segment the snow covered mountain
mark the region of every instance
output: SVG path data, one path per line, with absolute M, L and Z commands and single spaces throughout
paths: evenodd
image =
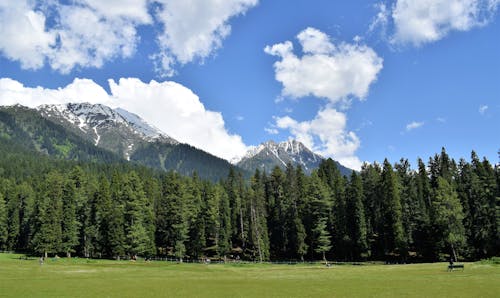
M 36 108 L 43 117 L 63 126 L 84 138 L 93 142 L 95 145 L 119 154 L 128 160 L 138 146 L 145 142 L 157 142 L 172 144 L 178 144 L 178 142 L 149 124 L 138 116 L 125 110 L 120 108 L 114 109 L 101 104 L 79 103 L 66 103 L 68 104 L 50 105 L 42 105 Z
M 289 162 L 294 166 L 301 166 L 305 173 L 310 174 L 312 170 L 316 169 L 324 158 L 312 151 L 303 144 L 295 140 L 290 140 L 278 143 L 272 141 L 268 141 L 250 149 L 245 156 L 239 159 L 233 159 L 232 163 L 243 169 L 253 172 L 256 169 L 269 173 L 274 167 L 278 166 L 283 169 L 284 169 Z M 352 170 L 345 167 L 337 162 L 337 165 L 340 171 L 344 175 L 350 175 Z
M 300 165 L 306 173 L 310 173 L 314 169 L 318 167 L 320 162 L 323 160 L 323 157 L 313 152 L 301 143 L 295 140 L 284 141 L 286 142 L 277 143 L 273 141 L 268 141 L 250 149 L 245 156 L 244 156 L 239 160 L 236 159 L 231 162 L 242 168 L 249 171 L 255 171 L 257 168 L 264 171 L 269 172 L 276 166 L 283 168 L 289 163 L 295 166 Z

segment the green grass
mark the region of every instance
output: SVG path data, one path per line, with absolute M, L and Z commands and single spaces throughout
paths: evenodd
M 101 261 L 80 259 L 68 259 L 48 260 L 40 267 L 38 259 L 20 260 L 19 255 L 9 254 L 0 254 L 0 297 L 500 297 L 500 266 L 495 264 L 473 263 L 466 263 L 464 271 L 446 272 L 447 263 L 404 265 L 377 265 L 355 266 L 347 265 L 327 267 L 318 265 L 214 264 L 179 264 L 160 262 Z

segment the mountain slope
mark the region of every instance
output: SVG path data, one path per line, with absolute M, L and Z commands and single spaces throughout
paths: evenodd
M 138 116 L 121 109 L 114 110 L 104 105 L 99 104 L 79 103 L 70 103 L 58 105 L 43 105 L 36 108 L 42 116 L 55 123 L 60 124 L 67 128 L 74 133 L 92 142 L 97 146 L 111 151 L 122 156 L 128 160 L 136 147 L 145 142 L 149 142 L 160 139 L 161 141 L 166 143 L 177 144 L 178 142 L 148 124 Z
M 58 158 L 82 161 L 117 162 L 122 161 L 120 157 L 107 150 L 97 147 L 92 143 L 69 131 L 65 128 L 50 121 L 44 118 L 35 110 L 18 105 L 14 106 L 0 107 L 0 141 L 12 143 L 27 149 L 47 154 Z
M 41 105 L 37 109 L 41 115 L 54 123 L 62 125 L 72 132 L 91 142 L 96 146 L 110 151 L 130 161 L 150 167 L 167 171 L 172 170 L 184 175 L 191 175 L 195 170 L 202 179 L 216 180 L 226 177 L 232 165 L 226 161 L 194 147 L 179 142 L 149 124 L 137 115 L 120 108 L 112 109 L 104 105 L 84 103 L 74 104 L 70 103 L 61 105 Z
M 254 171 L 258 169 L 269 173 L 274 167 L 278 166 L 284 169 L 289 162 L 294 166 L 301 166 L 306 174 L 310 174 L 312 170 L 316 169 L 324 158 L 321 156 L 313 152 L 300 142 L 294 140 L 277 143 L 270 141 L 260 144 L 260 145 L 249 150 L 245 156 L 239 160 L 233 160 L 233 163 L 239 167 L 248 171 Z M 336 162 L 337 166 L 343 175 L 349 175 L 353 171 Z

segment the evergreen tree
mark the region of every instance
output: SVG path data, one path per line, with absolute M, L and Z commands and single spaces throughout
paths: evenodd
M 146 226 L 146 215 L 149 211 L 150 206 L 147 201 L 141 181 L 135 172 L 131 172 L 126 179 L 123 186 L 122 197 L 125 204 L 125 211 L 124 215 L 125 221 L 126 245 L 127 252 L 130 256 L 141 255 L 149 255 L 154 254 L 154 245 Z
M 348 231 L 349 235 L 352 240 L 351 249 L 352 255 L 351 259 L 356 259 L 358 260 L 365 256 L 368 248 L 366 222 L 363 201 L 364 196 L 363 191 L 361 177 L 353 170 L 351 177 L 347 193 L 347 208 L 350 212 L 350 216 L 348 218 Z
M 324 183 L 328 186 L 332 199 L 333 204 L 331 213 L 328 218 L 328 222 L 329 230 L 333 230 L 333 250 L 337 258 L 345 259 L 350 253 L 347 248 L 351 240 L 349 237 L 347 230 L 347 220 L 346 197 L 345 191 L 347 182 L 344 176 L 343 177 L 332 159 L 328 159 L 321 163 L 318 169 L 318 175 Z
M 446 179 L 438 176 L 437 183 L 437 188 L 435 189 L 432 204 L 431 215 L 434 230 L 436 234 L 436 245 L 439 253 L 443 253 L 450 252 L 456 261 L 458 253 L 465 243 L 465 233 L 462 221 L 464 217 L 462 209 L 457 193 Z
M 330 251 L 331 247 L 332 249 L 331 242 L 331 237 L 327 230 L 326 218 L 320 218 L 315 227 L 313 231 L 316 241 L 315 240 L 314 252 L 322 254 L 322 258 L 326 263 L 326 252 Z
M 108 231 L 107 235 L 108 241 L 108 251 L 111 256 L 117 259 L 125 255 L 125 232 L 124 228 L 125 224 L 124 213 L 125 202 L 122 201 L 122 177 L 115 171 L 112 176 L 110 187 L 111 199 L 111 208 L 107 214 L 106 219 L 108 227 Z
M 236 172 L 235 169 L 231 167 L 227 178 L 225 184 L 226 193 L 227 193 L 230 206 L 231 214 L 231 222 L 232 232 L 231 241 L 233 245 L 238 250 L 244 250 L 247 242 L 245 231 L 245 202 L 243 202 L 244 184 L 242 175 L 240 172 Z
M 35 218 L 36 219 L 34 235 L 32 241 L 32 247 L 34 251 L 43 254 L 46 258 L 49 253 L 56 253 L 61 251 L 62 228 L 61 230 L 63 195 L 63 178 L 61 174 L 57 172 L 51 172 L 45 177 L 43 188 L 44 189 L 37 201 Z
M 272 172 L 266 184 L 266 194 L 269 234 L 271 257 L 275 259 L 284 259 L 287 257 L 288 249 L 288 232 L 289 226 L 285 224 L 286 218 L 286 214 L 288 206 L 286 206 L 287 201 L 285 197 L 285 177 L 283 172 L 280 167 L 275 167 Z M 293 192 L 297 190 L 289 190 Z
M 250 187 L 247 192 L 248 212 L 250 216 L 249 221 L 249 232 L 248 230 L 250 249 L 252 258 L 259 260 L 261 262 L 269 259 L 269 243 L 267 223 L 267 218 L 265 202 L 264 183 L 263 184 L 264 179 L 257 169 L 253 177 L 252 176 Z
M 75 248 L 78 243 L 78 229 L 79 224 L 77 220 L 76 207 L 75 189 L 75 185 L 72 180 L 65 181 L 63 186 L 62 211 L 62 251 L 66 253 L 67 257 L 71 257 L 71 253 L 75 252 Z
M 414 251 L 416 233 L 419 219 L 418 216 L 422 211 L 419 209 L 423 207 L 418 200 L 418 189 L 416 180 L 416 176 L 411 169 L 411 165 L 407 159 L 401 159 L 395 166 L 401 187 L 402 224 L 403 223 L 404 234 L 406 237 L 405 241 L 407 242 L 408 248 Z
M 363 183 L 364 196 L 364 200 L 363 204 L 365 208 L 366 223 L 367 229 L 367 235 L 369 246 L 369 253 L 373 259 L 380 259 L 384 257 L 384 248 L 383 243 L 381 240 L 381 235 L 383 231 L 383 201 L 381 188 L 381 179 L 382 171 L 380 167 L 377 163 L 371 164 L 365 164 L 362 166 L 361 175 Z
M 7 247 L 8 232 L 7 219 L 7 213 L 5 201 L 3 197 L 2 193 L 0 193 L 0 250 L 5 250 Z
M 230 253 L 232 248 L 231 241 L 231 212 L 229 203 L 229 199 L 221 184 L 217 184 L 215 187 L 216 194 L 219 198 L 219 221 L 218 219 L 219 226 L 217 246 L 217 253 L 219 257 L 223 257 L 225 259 L 226 255 Z
M 20 211 L 19 215 L 20 227 L 20 232 L 18 244 L 18 249 L 24 251 L 28 249 L 32 234 L 32 228 L 33 216 L 35 200 L 35 194 L 32 186 L 25 181 L 19 184 L 17 188 L 17 191 L 20 202 Z
M 413 237 L 413 244 L 418 254 L 427 260 L 432 260 L 433 252 L 433 245 L 431 244 L 430 225 L 430 217 L 429 213 L 431 206 L 431 189 L 429 175 L 427 171 L 426 166 L 420 157 L 418 160 L 418 172 L 416 175 L 416 193 L 417 191 L 416 202 L 415 219 L 416 225 Z
M 317 245 L 317 234 L 314 232 L 318 224 L 322 219 L 326 219 L 326 229 L 331 237 L 331 231 L 335 232 L 335 227 L 333 226 L 328 227 L 328 221 L 333 222 L 331 221 L 333 203 L 331 194 L 327 185 L 321 180 L 315 171 L 311 175 L 307 190 L 307 212 L 303 215 L 307 236 L 306 240 L 309 248 L 310 258 L 314 258 L 315 249 Z
M 162 245 L 166 252 L 170 251 L 174 256 L 181 260 L 185 257 L 186 249 L 186 242 L 188 239 L 188 224 L 186 218 L 186 205 L 184 185 L 180 177 L 176 174 L 171 172 L 163 179 L 162 194 L 161 213 L 156 215 L 157 221 L 157 235 L 160 240 L 160 245 Z
M 383 164 L 382 179 L 382 191 L 384 216 L 382 220 L 384 228 L 382 232 L 383 237 L 382 238 L 386 255 L 393 253 L 398 253 L 404 258 L 407 253 L 407 245 L 403 227 L 401 199 L 401 186 L 398 178 L 394 172 L 391 164 L 386 159 Z
M 206 213 L 207 205 L 202 196 L 202 184 L 195 172 L 190 179 L 186 181 L 187 187 L 186 186 L 187 210 L 188 210 L 187 219 L 189 230 L 188 234 L 189 240 L 187 244 L 187 254 L 195 258 L 199 258 L 203 255 L 206 244 L 206 236 L 205 232 L 206 228 Z
M 113 202 L 112 204 L 110 185 L 106 177 L 100 176 L 99 188 L 95 194 L 96 216 L 97 231 L 98 235 L 95 245 L 99 254 L 109 257 L 113 257 L 114 255 L 112 250 L 111 241 L 112 237 L 111 232 L 113 228 L 112 225 Z

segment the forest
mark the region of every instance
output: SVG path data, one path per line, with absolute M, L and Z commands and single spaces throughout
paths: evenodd
M 413 168 L 405 158 L 394 164 L 388 162 L 367 164 L 349 177 L 341 175 L 333 160 L 327 159 L 308 177 L 300 167 L 275 168 L 271 173 L 256 172 L 248 180 L 236 169 L 231 169 L 226 178 L 215 183 L 200 179 L 195 172 L 190 177 L 171 172 L 167 173 L 129 164 L 64 161 L 2 145 L 0 160 L 0 250 L 25 252 L 37 255 L 118 259 L 122 258 L 164 256 L 193 260 L 204 258 L 253 260 L 258 261 L 303 260 L 418 262 L 439 261 L 452 257 L 459 260 L 476 260 L 500 255 L 500 168 L 472 153 L 469 161 L 462 159 L 457 162 L 449 157 L 444 148 L 425 163 L 421 158 Z

